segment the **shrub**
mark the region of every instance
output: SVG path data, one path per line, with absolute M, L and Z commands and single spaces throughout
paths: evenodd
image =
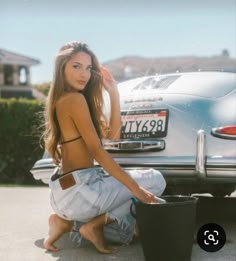
M 45 95 L 46 96 L 47 96 L 49 91 L 50 85 L 52 83 L 48 82 L 44 82 L 46 83 L 36 84 L 34 84 L 33 87 L 34 88 Z
M 0 99 L 0 183 L 7 184 L 5 183 L 18 184 L 42 184 L 41 181 L 35 181 L 30 171 L 35 161 L 42 157 L 43 151 L 39 143 L 41 131 L 39 127 L 42 121 L 43 103 L 36 100 L 22 99 Z

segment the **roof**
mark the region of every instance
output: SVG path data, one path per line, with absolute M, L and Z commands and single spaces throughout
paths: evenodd
M 0 48 L 0 64 L 6 64 L 19 65 L 23 65 L 27 66 L 36 65 L 40 63 L 40 61 L 36 59 L 28 57 L 24 55 L 19 54 L 5 50 Z

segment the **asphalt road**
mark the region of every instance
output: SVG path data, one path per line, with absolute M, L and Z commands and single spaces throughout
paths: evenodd
M 43 239 L 47 232 L 47 220 L 48 216 L 51 212 L 51 208 L 49 204 L 49 192 L 48 188 L 44 187 L 27 188 L 21 187 L 10 188 L 0 187 L 0 260 L 7 261 L 48 261 L 52 260 L 61 261 L 106 261 L 110 260 L 125 261 L 144 261 L 144 258 L 141 245 L 139 240 L 130 246 L 120 246 L 117 252 L 111 255 L 102 255 L 97 253 L 92 245 L 87 245 L 82 248 L 76 248 L 70 241 L 67 235 L 63 236 L 56 244 L 63 249 L 56 253 L 49 253 L 42 248 Z M 201 195 L 198 207 L 197 221 L 194 244 L 192 254 L 192 261 L 236 261 L 236 191 L 229 198 L 217 199 L 209 197 L 206 195 Z M 196 234 L 199 228 L 206 223 L 217 223 L 225 229 L 227 238 L 225 246 L 217 252 L 212 253 L 206 252 L 200 248 L 196 241 Z

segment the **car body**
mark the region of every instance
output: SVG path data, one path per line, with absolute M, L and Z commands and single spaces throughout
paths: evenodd
M 210 193 L 216 196 L 224 196 L 234 191 L 236 186 L 236 74 L 224 72 L 185 72 L 179 73 L 146 76 L 126 81 L 118 84 L 120 95 L 122 122 L 121 136 L 120 140 L 115 142 L 107 140 L 103 142 L 104 148 L 110 152 L 115 160 L 124 168 L 154 168 L 160 170 L 167 182 L 166 194 L 179 194 Z M 42 178 L 46 183 L 54 167 L 51 160 L 45 152 L 44 158 L 36 162 L 31 171 L 36 179 Z M 109 101 L 106 111 L 109 118 Z

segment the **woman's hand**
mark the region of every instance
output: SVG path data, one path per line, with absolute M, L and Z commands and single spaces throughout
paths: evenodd
M 104 86 L 108 93 L 111 94 L 116 91 L 117 91 L 117 88 L 116 83 L 112 75 L 111 74 L 105 67 L 101 66 L 100 68 L 101 72 L 101 74 Z
M 110 101 L 110 110 L 109 129 L 110 129 L 108 134 L 106 138 L 112 140 L 119 140 L 120 138 L 121 121 L 120 108 L 120 101 L 118 89 L 115 81 L 113 77 L 109 71 L 105 68 L 102 66 L 100 67 L 101 73 L 101 74 L 104 86 L 109 95 Z
M 158 203 L 158 200 L 156 196 L 142 187 L 140 185 L 137 190 L 134 193 L 133 191 L 134 196 L 138 198 L 142 203 Z

